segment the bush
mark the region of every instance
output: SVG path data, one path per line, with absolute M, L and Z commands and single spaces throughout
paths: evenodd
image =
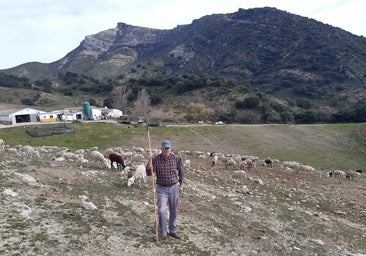
M 34 104 L 34 100 L 29 98 L 23 98 L 21 101 L 22 104 L 25 105 L 33 106 Z
M 296 101 L 296 105 L 301 108 L 306 109 L 310 109 L 311 107 L 312 106 L 310 101 L 305 99 L 297 99 Z
M 235 107 L 238 109 L 252 109 L 256 108 L 259 104 L 259 98 L 255 97 L 249 97 L 247 98 L 243 99 L 245 100 L 235 102 Z

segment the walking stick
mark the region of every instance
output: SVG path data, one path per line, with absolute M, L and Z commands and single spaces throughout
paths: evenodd
M 152 183 L 153 201 L 154 209 L 154 213 L 155 231 L 155 238 L 158 243 L 158 230 L 157 211 L 156 202 L 155 183 L 155 174 L 153 169 L 152 158 L 152 152 L 150 136 L 149 130 L 149 126 L 147 124 L 147 133 L 149 149 L 150 156 L 149 159 L 149 165 L 151 169 Z

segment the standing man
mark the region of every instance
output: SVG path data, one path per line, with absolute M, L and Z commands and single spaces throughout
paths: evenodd
M 176 222 L 177 216 L 177 210 L 179 198 L 179 193 L 183 191 L 183 171 L 180 157 L 178 157 L 171 153 L 171 142 L 168 140 L 163 140 L 161 146 L 161 153 L 153 157 L 149 163 L 147 167 L 147 174 L 148 176 L 152 175 L 152 170 L 156 175 L 156 183 L 157 203 L 159 222 L 159 236 L 162 240 L 166 239 L 168 235 L 177 239 L 181 239 L 177 234 L 177 226 Z M 169 207 L 169 219 L 167 223 L 167 203 Z M 150 163 L 152 161 L 153 170 L 151 169 Z

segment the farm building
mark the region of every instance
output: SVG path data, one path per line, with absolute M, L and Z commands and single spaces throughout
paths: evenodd
M 62 114 L 63 113 L 53 112 L 47 112 L 39 114 L 39 122 L 44 123 L 50 123 L 60 121 L 60 117 Z
M 58 119 L 58 120 L 63 122 L 68 121 L 72 121 L 81 120 L 83 119 L 83 115 L 82 112 L 79 107 L 74 107 L 76 108 L 66 108 L 63 110 L 57 110 L 53 111 L 53 113 L 57 113 Z
M 101 120 L 103 119 L 102 112 L 100 109 L 95 108 L 91 108 L 91 116 L 89 118 L 93 120 Z
M 109 118 L 114 118 L 116 119 L 122 116 L 122 111 L 114 109 L 92 107 L 88 106 L 88 114 L 85 113 L 85 109 L 78 107 L 70 108 L 66 108 L 63 110 L 56 110 L 48 112 L 29 108 L 21 109 L 14 109 L 4 110 L 0 111 L 0 124 L 10 125 L 20 123 L 32 122 L 49 123 L 82 120 L 103 120 Z
M 107 118 L 110 118 L 117 119 L 123 116 L 123 115 L 122 111 L 115 109 L 107 109 Z
M 44 112 L 39 110 L 28 108 L 27 108 L 19 110 L 20 109 L 12 109 L 8 110 L 0 111 L 0 123 L 8 125 L 19 123 L 34 122 L 38 122 L 39 114 L 44 113 Z

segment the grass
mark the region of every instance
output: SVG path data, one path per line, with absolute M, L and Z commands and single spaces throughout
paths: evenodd
M 173 142 L 173 149 L 178 150 L 236 153 L 244 155 L 253 155 L 263 158 L 269 157 L 283 161 L 291 160 L 306 163 L 318 169 L 347 168 L 362 169 L 366 164 L 366 159 L 364 155 L 366 151 L 366 124 L 331 124 L 327 125 L 226 125 L 218 126 L 212 125 L 150 127 L 151 147 L 159 147 L 161 140 L 167 138 Z M 7 144 L 12 146 L 21 145 L 41 146 L 46 145 L 67 147 L 71 149 L 83 149 L 96 146 L 101 150 L 111 147 L 127 147 L 136 146 L 148 148 L 148 144 L 146 128 L 141 126 L 134 127 L 105 122 L 79 122 L 66 125 L 74 130 L 74 133 L 56 135 L 44 137 L 33 137 L 26 133 L 24 127 L 9 127 L 1 130 L 1 136 Z

